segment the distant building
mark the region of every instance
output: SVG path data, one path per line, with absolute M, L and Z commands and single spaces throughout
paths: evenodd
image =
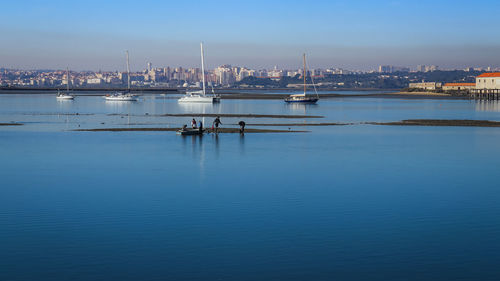
M 391 73 L 392 71 L 392 66 L 386 65 L 380 65 L 379 68 L 378 72 L 383 73 Z
M 403 67 L 388 65 L 380 65 L 379 68 L 378 72 L 381 73 L 385 73 L 402 72 L 408 72 L 411 70 L 407 67 Z
M 433 90 L 440 89 L 442 85 L 442 83 L 434 82 L 423 82 L 419 83 L 409 83 L 409 88 L 418 89 L 429 90 Z
M 484 73 L 476 77 L 476 89 L 500 89 L 500 72 L 496 72 L 492 73 Z
M 418 65 L 417 68 L 417 72 L 429 72 L 436 71 L 440 68 L 438 66 L 434 65 L 429 66 L 427 65 Z
M 98 85 L 102 84 L 103 80 L 104 79 L 98 78 L 90 78 L 88 79 L 87 80 L 87 84 L 92 85 Z
M 436 71 L 440 68 L 438 66 L 432 65 L 430 66 L 425 66 L 425 72 L 431 72 Z
M 476 85 L 476 83 L 447 83 L 441 88 L 445 91 L 462 90 L 468 90 L 475 89 Z

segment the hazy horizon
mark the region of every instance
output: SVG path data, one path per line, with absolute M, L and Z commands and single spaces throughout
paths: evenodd
M 88 1 L 38 3 L 34 1 L 20 1 L 3 4 L 3 24 L 0 29 L 3 39 L 0 45 L 0 67 L 24 69 L 58 69 L 115 71 L 124 69 L 124 50 L 130 50 L 132 71 L 143 70 L 149 61 L 155 66 L 199 67 L 199 42 L 205 42 L 207 68 L 228 64 L 258 69 L 275 67 L 293 69 L 301 67 L 301 53 L 307 53 L 311 69 L 333 67 L 360 70 L 371 70 L 380 65 L 406 66 L 415 69 L 416 65 L 437 65 L 441 68 L 500 67 L 500 39 L 492 28 L 496 14 L 500 11 L 500 4 L 494 1 L 477 1 L 473 5 L 465 1 L 422 1 L 418 2 L 388 1 L 374 3 L 370 1 L 317 1 L 308 5 L 302 1 L 287 1 L 240 3 L 229 1 L 202 2 L 144 1 L 109 1 L 104 3 Z M 472 12 L 473 7 L 480 7 L 481 13 Z

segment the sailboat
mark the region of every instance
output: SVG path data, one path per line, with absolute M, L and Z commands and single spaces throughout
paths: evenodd
M 127 76 L 127 93 L 123 94 L 125 93 L 118 92 L 111 94 L 107 94 L 104 98 L 108 101 L 137 101 L 137 96 L 130 93 L 130 73 L 129 56 L 128 49 L 126 52 Z
M 74 96 L 70 95 L 69 92 L 69 87 L 70 79 L 69 74 L 69 70 L 67 67 L 67 74 L 66 72 L 67 78 L 67 89 L 66 93 L 61 93 L 63 92 L 58 91 L 56 98 L 60 100 L 73 100 L 74 98 Z
M 210 95 L 206 95 L 205 79 L 204 62 L 204 58 L 203 43 L 200 43 L 201 53 L 202 76 L 202 90 L 196 91 L 192 91 L 186 92 L 186 95 L 178 100 L 178 102 L 182 102 L 182 103 L 186 102 L 197 103 L 211 103 L 220 102 L 220 97 L 219 97 L 214 94 Z
M 295 94 L 288 96 L 290 97 L 285 98 L 285 102 L 290 103 L 315 103 L 319 100 L 319 96 L 317 94 L 317 97 L 307 96 L 306 93 L 306 57 L 304 53 L 303 55 L 303 72 L 304 86 L 304 90 L 303 94 Z M 314 81 L 313 84 L 314 86 Z

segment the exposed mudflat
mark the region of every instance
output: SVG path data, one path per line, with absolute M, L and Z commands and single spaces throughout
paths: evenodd
M 209 113 L 211 114 L 199 113 L 182 113 L 180 114 L 164 114 L 154 115 L 150 114 L 142 115 L 139 116 L 171 117 L 212 117 L 214 118 L 218 116 L 222 118 L 286 118 L 292 119 L 315 118 L 324 118 L 324 116 L 302 115 L 284 115 L 262 114 L 215 114 Z M 123 114 L 108 114 L 108 116 L 127 116 L 129 115 Z M 130 115 L 133 116 L 137 116 L 139 115 Z
M 24 125 L 23 123 L 0 123 L 0 126 L 19 126 Z
M 353 125 L 353 123 L 259 123 L 248 123 L 247 126 L 300 126 L 304 127 L 313 126 L 336 126 Z
M 97 129 L 78 129 L 73 131 L 77 131 L 98 132 L 138 132 L 161 131 L 176 131 L 182 128 L 99 128 Z M 287 130 L 277 130 L 257 129 L 249 128 L 244 131 L 246 133 L 286 133 L 307 132 L 309 131 Z M 217 133 L 239 133 L 239 128 L 219 128 Z M 213 129 L 206 129 L 205 133 L 213 133 Z
M 450 119 L 452 120 L 434 119 L 411 119 L 409 120 L 405 120 L 394 122 L 367 122 L 364 124 L 383 125 L 408 126 L 457 126 L 478 127 L 500 127 L 500 122 L 496 121 L 482 120 L 456 120 Z

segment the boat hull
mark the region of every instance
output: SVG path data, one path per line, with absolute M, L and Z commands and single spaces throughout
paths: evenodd
M 179 99 L 178 102 L 183 103 L 215 103 L 220 101 L 220 98 L 216 97 L 191 95 L 192 96 L 186 96 Z
M 286 97 L 285 102 L 290 103 L 315 103 L 320 99 L 316 98 L 303 98 L 297 99 L 291 98 L 287 98 Z
M 137 97 L 132 95 L 111 95 L 109 96 L 104 96 L 105 100 L 110 101 L 137 101 Z
M 72 96 L 57 96 L 57 99 L 60 100 L 72 100 L 75 98 Z
M 182 129 L 175 132 L 179 135 L 203 135 L 204 131 L 205 130 L 193 129 L 186 129 L 182 130 Z

